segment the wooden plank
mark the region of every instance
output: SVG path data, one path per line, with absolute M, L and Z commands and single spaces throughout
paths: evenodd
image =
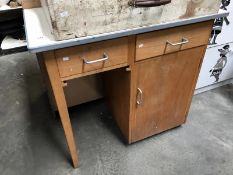
M 135 98 L 132 94 L 133 89 L 134 91 L 132 77 L 134 77 L 135 71 L 132 71 L 132 65 L 134 64 L 135 54 L 135 36 L 131 36 L 129 37 L 128 38 L 128 59 L 129 67 L 127 68 L 119 69 L 111 71 L 106 73 L 104 77 L 104 91 L 107 98 L 108 103 L 112 110 L 114 117 L 115 120 L 122 133 L 127 141 L 127 143 L 131 143 L 131 134 L 132 128 L 131 128 L 133 120 L 133 114 L 135 107 L 133 104 Z
M 52 0 L 43 0 L 48 2 L 43 6 L 50 15 L 54 36 L 56 40 L 62 40 L 99 34 L 106 33 L 128 29 L 137 28 L 141 26 L 149 26 L 153 24 L 159 24 L 177 21 L 178 20 L 188 19 L 188 18 L 208 15 L 217 13 L 220 6 L 221 0 L 194 0 L 172 0 L 171 3 L 166 5 L 148 8 L 138 8 L 130 7 L 128 3 L 130 0 L 87 0 L 83 1 L 79 0 L 68 0 L 64 1 Z M 190 6 L 192 7 L 190 11 Z
M 130 67 L 130 75 L 131 73 L 130 82 L 130 106 L 129 123 L 129 144 L 132 143 L 132 135 L 133 127 L 135 126 L 134 123 L 136 121 L 134 117 L 135 117 L 135 97 L 134 93 L 135 95 L 136 85 L 135 81 L 131 81 L 134 80 L 136 77 L 136 73 L 134 64 L 135 64 L 136 46 L 136 36 L 134 35 L 129 37 L 129 49 L 128 54 Z
M 23 0 L 22 3 L 23 10 L 24 9 L 38 8 L 41 7 L 41 3 L 40 0 Z
M 48 72 L 47 72 L 43 57 L 43 54 L 41 53 L 36 54 L 37 56 L 37 60 L 39 64 L 41 73 L 43 77 L 44 82 L 46 86 L 48 95 L 49 97 L 50 103 L 51 103 L 53 108 L 57 109 L 57 105 L 55 99 L 54 94 L 52 90 L 51 84 L 49 80 Z
M 62 84 L 60 78 L 56 61 L 54 56 L 54 52 L 52 50 L 51 52 L 47 52 L 43 53 L 43 57 L 46 68 L 51 85 L 54 95 L 55 100 L 57 105 L 61 120 L 62 124 L 65 134 L 68 145 L 73 163 L 73 165 L 76 169 L 79 165 L 78 155 L 77 153 L 76 146 L 74 138 L 71 124 L 70 120 L 66 101 Z
M 102 69 L 98 69 L 93 71 L 82 73 L 70 76 L 64 77 L 61 78 L 62 81 L 66 81 L 71 80 L 77 78 L 84 77 L 89 75 L 93 75 L 98 73 L 105 72 L 111 70 L 120 68 L 128 66 L 128 63 L 123 63 L 125 64 L 120 64 L 115 66 L 107 67 Z
M 120 69 L 118 69 L 108 72 L 104 75 L 104 92 L 108 103 L 110 107 L 113 114 L 113 116 L 116 122 L 127 142 L 128 143 L 130 143 L 130 133 L 129 122 L 130 116 L 129 118 L 130 112 L 130 72 L 128 71 L 124 68 Z

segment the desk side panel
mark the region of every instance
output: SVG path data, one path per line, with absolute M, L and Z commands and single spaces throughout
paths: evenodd
M 104 92 L 109 106 L 113 114 L 113 116 L 124 137 L 128 144 L 129 143 L 130 143 L 130 95 L 130 72 L 127 72 L 125 67 L 120 69 L 118 69 L 107 72 L 104 75 Z

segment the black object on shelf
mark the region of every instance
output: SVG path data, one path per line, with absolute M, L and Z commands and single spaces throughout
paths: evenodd
M 0 10 L 0 45 L 5 37 L 7 36 L 11 36 L 12 38 L 19 39 L 25 39 L 24 23 L 23 18 L 23 9 L 21 8 L 14 8 L 12 9 Z M 18 52 L 25 51 L 27 50 L 26 46 L 22 46 L 24 47 L 18 47 L 5 50 L 2 50 L 0 47 L 0 55 L 4 55 Z

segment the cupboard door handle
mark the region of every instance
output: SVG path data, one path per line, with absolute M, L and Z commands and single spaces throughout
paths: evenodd
M 137 105 L 141 105 L 142 103 L 143 93 L 141 89 L 139 88 L 137 88 Z
M 176 46 L 185 44 L 189 43 L 189 40 L 188 39 L 183 37 L 181 42 L 175 43 L 173 43 L 168 40 L 167 41 L 166 43 L 172 45 L 172 46 Z
M 132 6 L 137 8 L 138 7 L 154 7 L 163 5 L 171 3 L 171 0 L 132 0 L 128 2 L 129 6 Z
M 85 64 L 94 64 L 100 62 L 105 61 L 109 59 L 108 55 L 105 53 L 103 53 L 103 57 L 102 58 L 91 61 L 89 61 L 85 58 L 82 58 Z

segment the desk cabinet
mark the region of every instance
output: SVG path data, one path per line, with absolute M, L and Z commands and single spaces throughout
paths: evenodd
M 135 80 L 137 92 L 136 90 L 135 113 L 134 122 L 135 126 L 132 132 L 132 141 L 136 141 L 180 125 L 185 122 L 193 93 L 194 85 L 195 85 L 201 62 L 204 53 L 205 47 L 201 46 L 196 48 L 186 50 L 157 57 L 144 61 L 136 63 L 135 67 L 136 75 Z
M 106 73 L 105 78 L 105 91 L 109 103 L 112 109 L 116 121 L 126 139 L 130 143 L 135 142 L 178 126 L 184 124 L 188 113 L 192 98 L 198 75 L 202 64 L 202 60 L 206 49 L 212 26 L 212 21 L 175 28 L 138 35 L 129 39 L 129 64 L 130 65 L 128 69 L 123 68 Z

